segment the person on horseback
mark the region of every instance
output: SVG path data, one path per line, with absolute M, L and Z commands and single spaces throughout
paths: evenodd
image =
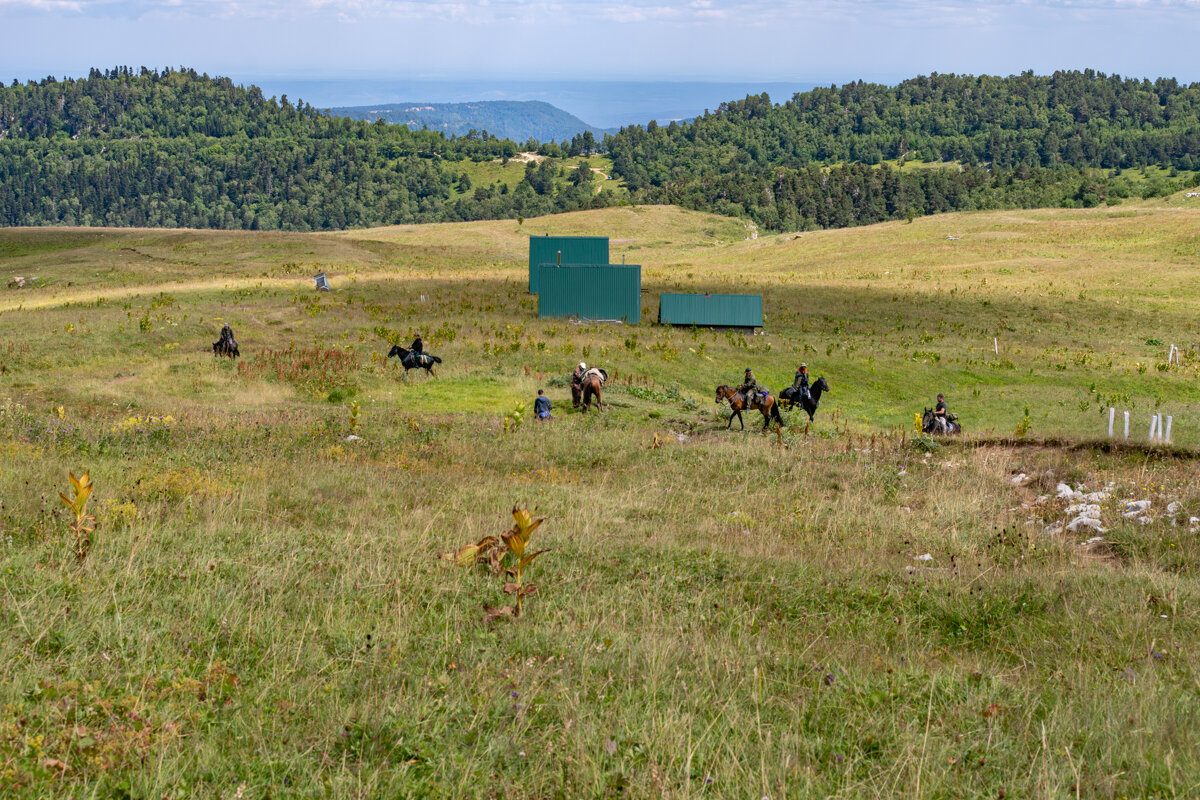
M 220 334 L 219 341 L 223 343 L 231 343 L 235 341 L 233 330 L 228 322 L 224 322 Z
M 806 363 L 801 363 L 796 371 L 792 387 L 793 391 L 793 395 L 796 401 L 802 401 L 810 396 L 810 387 L 808 370 Z
M 937 418 L 944 429 L 949 430 L 951 422 L 957 421 L 958 417 L 955 413 L 949 412 L 942 393 L 938 393 L 937 398 L 937 402 L 933 413 Z
M 410 347 L 411 352 L 416 356 L 420 356 L 424 354 L 423 347 L 423 341 L 420 332 L 417 332 L 413 341 Z
M 751 404 L 756 399 L 759 389 L 756 379 L 751 369 L 746 368 L 743 383 L 738 387 L 739 391 L 745 396 L 747 405 Z

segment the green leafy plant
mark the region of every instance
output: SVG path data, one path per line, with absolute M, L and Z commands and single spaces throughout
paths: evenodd
M 522 402 L 518 402 L 512 411 L 508 412 L 503 419 L 504 432 L 507 434 L 518 427 L 523 423 L 526 410 L 526 405 Z
M 1030 416 L 1028 407 L 1025 407 L 1024 411 L 1024 415 L 1022 419 L 1018 424 L 1014 431 L 1014 435 L 1019 438 L 1024 438 L 1028 434 L 1030 426 Z
M 85 472 L 77 479 L 72 470 L 69 474 L 72 494 L 70 497 L 60 491 L 60 498 L 75 517 L 69 529 L 75 538 L 75 553 L 78 560 L 82 561 L 88 554 L 92 545 L 92 535 L 96 526 L 96 517 L 87 511 L 87 503 L 94 487 L 90 480 L 89 473 Z
M 438 557 L 464 567 L 482 565 L 493 574 L 502 574 L 507 578 L 502 589 L 506 594 L 515 595 L 514 605 L 491 607 L 485 604 L 485 621 L 491 622 L 501 618 L 519 618 L 523 612 L 523 598 L 537 593 L 538 589 L 535 584 L 525 582 L 525 572 L 532 562 L 550 548 L 528 551 L 528 545 L 534 531 L 545 521 L 545 517 L 534 518 L 528 509 L 522 509 L 514 506 L 512 510 L 514 521 L 513 527 L 499 536 L 488 536 L 473 544 L 465 545 L 454 551 L 442 554 Z
M 360 409 L 360 402 L 356 400 L 349 405 L 349 433 L 352 435 L 357 433 L 359 423 Z

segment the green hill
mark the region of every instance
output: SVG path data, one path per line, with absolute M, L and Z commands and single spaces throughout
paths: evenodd
M 409 222 L 510 217 L 592 207 L 608 199 L 561 171 L 559 162 L 549 162 L 530 180 L 477 185 L 469 178 L 471 164 L 506 159 L 518 153 L 514 142 L 483 135 L 461 137 L 328 116 L 305 103 L 264 97 L 258 89 L 186 70 L 158 71 L 118 69 L 63 82 L 52 79 L 0 88 L 0 225 L 54 224 L 304 230 L 327 230 Z
M 568 140 L 587 131 L 599 138 L 606 132 L 548 103 L 537 101 L 480 101 L 467 103 L 441 103 L 417 102 L 370 106 L 328 108 L 329 114 L 369 121 L 381 120 L 415 129 L 427 128 L 453 137 L 484 131 L 492 135 L 518 142 L 540 142 Z
M 1200 84 L 1184 85 L 1172 79 L 1133 80 L 1086 70 L 1039 76 L 1028 73 L 1009 77 L 940 75 L 922 76 L 890 86 L 858 82 L 801 93 L 779 105 L 764 94 L 725 104 L 688 124 L 629 126 L 605 141 L 617 175 L 646 199 L 748 217 L 769 228 L 840 227 L 923 213 L 1011 206 L 1095 205 L 1111 198 L 1170 193 L 1181 183 L 1134 186 L 1111 172 L 1157 165 L 1187 173 L 1200 167 Z M 892 168 L 913 160 L 948 165 L 953 169 L 902 174 L 883 163 L 890 160 Z
M 1200 87 L 1163 79 L 1150 83 L 1083 71 L 1007 78 L 930 75 L 889 87 L 859 82 L 800 94 L 780 105 L 762 95 L 728 103 L 693 122 L 627 127 L 597 143 L 589 129 L 561 143 L 524 142 L 524 166 L 513 165 L 517 143 L 477 130 L 461 135 L 328 115 L 313 107 L 189 70 L 119 69 L 63 81 L 52 79 L 0 87 L 0 226 L 54 224 L 245 229 L 330 230 L 405 223 L 527 217 L 628 203 L 671 204 L 752 220 L 767 231 L 844 227 L 952 211 L 1029 207 L 1086 207 L 1165 195 L 1196 183 L 1200 147 Z M 601 168 L 577 161 L 599 148 L 608 159 Z

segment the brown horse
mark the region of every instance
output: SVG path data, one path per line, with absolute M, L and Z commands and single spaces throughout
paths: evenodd
M 735 415 L 739 422 L 741 430 L 745 429 L 742 412 L 747 406 L 746 398 L 743 393 L 739 392 L 736 388 L 720 384 L 716 389 L 715 402 L 719 403 L 723 400 L 728 401 L 732 412 L 726 429 L 730 429 Z M 764 422 L 763 431 L 767 430 L 772 419 L 778 422 L 782 427 L 783 423 L 774 395 L 767 394 L 764 401 L 754 399 L 748 406 L 759 411 L 764 415 Z
M 593 373 L 584 376 L 581 383 L 582 391 L 582 395 L 580 405 L 581 410 L 586 413 L 589 410 L 593 397 L 595 400 L 597 411 L 604 411 L 601 399 L 601 390 L 604 380 L 602 376 Z

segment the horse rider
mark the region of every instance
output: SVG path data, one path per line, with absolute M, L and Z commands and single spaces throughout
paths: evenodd
M 414 355 L 419 356 L 423 355 L 423 341 L 420 332 L 417 332 L 411 345 L 410 349 Z
M 801 401 L 810 397 L 810 390 L 809 375 L 806 363 L 801 363 L 796 371 L 792 385 L 793 395 L 797 401 Z
M 943 427 L 949 431 L 949 423 L 957 420 L 958 418 L 956 414 L 948 412 L 943 393 L 938 393 L 934 413 L 935 417 L 939 419 Z
M 747 405 L 755 401 L 756 395 L 759 390 L 756 379 L 751 369 L 746 368 L 743 383 L 738 387 L 739 391 L 743 393 L 746 399 Z
M 227 343 L 233 343 L 235 340 L 233 331 L 229 323 L 224 322 L 220 334 L 220 342 Z

